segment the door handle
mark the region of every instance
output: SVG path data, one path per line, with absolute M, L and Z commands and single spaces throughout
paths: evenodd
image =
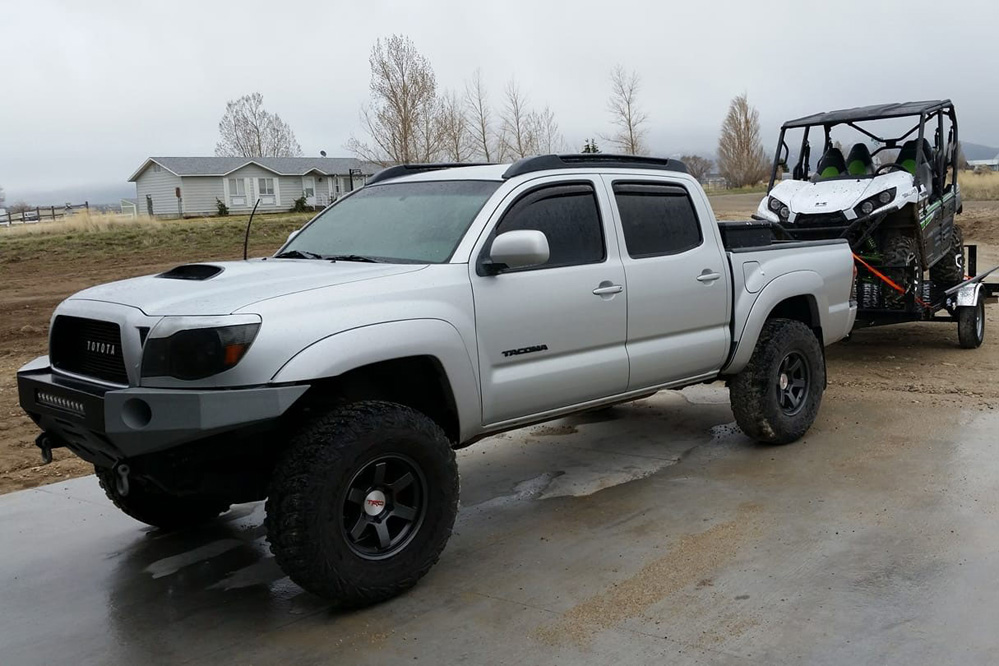
M 716 272 L 710 272 L 709 269 L 704 269 L 706 270 L 696 277 L 697 280 L 701 282 L 712 282 L 720 278 L 721 278 L 721 274 Z
M 623 291 L 623 286 L 619 285 L 610 285 L 606 286 L 601 286 L 594 289 L 592 293 L 599 296 L 610 295 L 619 293 Z

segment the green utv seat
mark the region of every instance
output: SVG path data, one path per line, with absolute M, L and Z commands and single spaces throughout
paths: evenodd
M 853 176 L 861 176 L 873 174 L 873 160 L 870 152 L 866 144 L 862 143 L 857 143 L 852 146 L 847 157 L 847 172 Z
M 846 171 L 846 162 L 841 150 L 833 146 L 825 152 L 820 159 L 817 165 L 817 175 L 818 179 L 832 178 L 843 175 Z
M 903 145 L 896 159 L 895 164 L 902 166 L 907 171 L 914 176 L 916 176 L 918 152 L 918 140 L 910 140 Z M 933 186 L 932 151 L 929 142 L 923 139 L 923 163 L 919 181 L 924 184 L 931 196 L 933 195 Z

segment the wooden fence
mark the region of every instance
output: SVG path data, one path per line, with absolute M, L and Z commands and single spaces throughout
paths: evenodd
M 54 220 L 83 211 L 89 212 L 89 201 L 81 204 L 66 204 L 59 206 L 37 206 L 33 209 L 29 209 L 18 212 L 6 211 L 6 215 L 0 215 L 0 226 L 9 226 L 13 224 L 23 224 L 37 223 L 46 220 Z

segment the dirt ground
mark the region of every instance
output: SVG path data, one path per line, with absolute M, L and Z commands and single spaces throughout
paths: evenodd
M 0 278 L 0 494 L 92 473 L 92 467 L 63 450 L 56 450 L 54 463 L 43 467 L 33 442 L 38 430 L 19 408 L 14 374 L 21 365 L 46 352 L 48 321 L 58 302 L 82 288 L 108 281 L 160 271 L 187 260 L 233 258 L 231 253 L 200 257 L 196 247 L 149 251 L 116 259 L 80 257 L 72 261 L 29 261 L 7 266 Z M 833 401 L 840 397 L 891 396 L 895 403 L 917 409 L 954 406 L 984 410 L 999 408 L 999 384 L 991 381 L 999 368 L 999 309 L 989 307 L 986 341 L 978 351 L 958 348 L 956 324 L 923 323 L 855 331 L 850 341 L 835 345 L 828 350 L 828 388 L 825 400 Z M 999 265 L 999 202 L 967 202 L 959 223 L 963 228 L 966 242 L 979 244 L 979 268 Z M 759 195 L 712 196 L 712 203 L 720 219 L 746 218 L 759 201 Z

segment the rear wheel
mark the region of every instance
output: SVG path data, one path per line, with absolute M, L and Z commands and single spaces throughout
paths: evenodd
M 228 510 L 230 503 L 220 498 L 197 495 L 189 495 L 181 496 L 171 495 L 137 481 L 130 482 L 127 493 L 123 494 L 119 488 L 117 476 L 111 468 L 95 467 L 95 473 L 102 488 L 107 496 L 122 512 L 139 521 L 155 527 L 166 529 L 177 529 L 195 526 L 213 519 Z
M 772 319 L 766 322 L 749 363 L 730 383 L 730 401 L 738 425 L 749 436 L 758 441 L 777 444 L 792 443 L 805 434 L 816 418 L 825 384 L 825 369 L 822 348 L 813 331 L 802 322 L 784 319 Z
M 963 234 L 960 228 L 955 224 L 952 229 L 950 247 L 946 254 L 935 264 L 930 269 L 930 276 L 935 288 L 942 290 L 946 289 L 962 282 L 965 278 Z
M 978 348 L 984 342 L 985 326 L 985 315 L 984 300 L 980 297 L 974 306 L 963 306 L 958 308 L 958 333 L 960 346 L 967 349 Z

